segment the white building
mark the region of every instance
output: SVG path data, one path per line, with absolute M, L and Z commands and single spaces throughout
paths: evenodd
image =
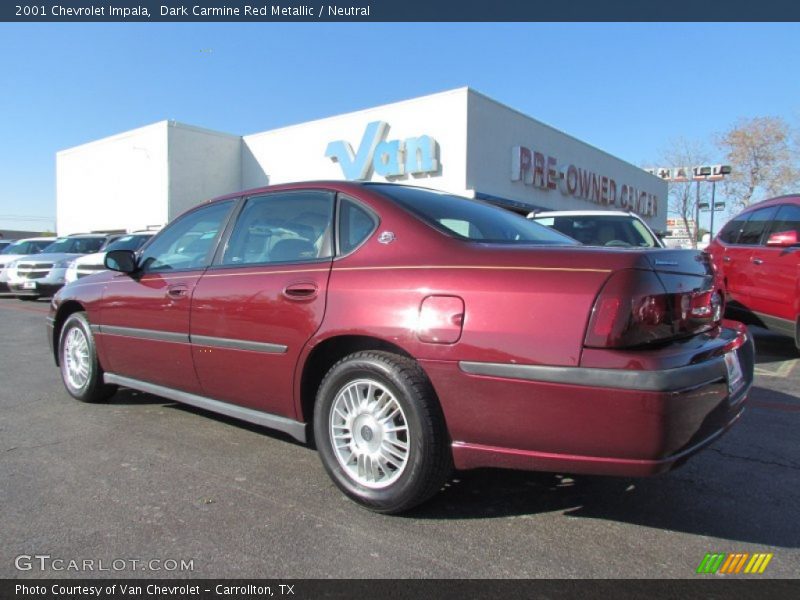
M 110 229 L 139 229 L 167 222 L 194 204 L 228 192 L 291 181 L 330 179 L 374 180 L 416 184 L 494 201 L 523 211 L 535 208 L 560 209 L 589 209 L 606 208 L 638 211 L 657 231 L 666 229 L 667 184 L 658 177 L 505 106 L 467 87 L 243 137 L 165 121 L 58 152 L 57 157 L 57 226 L 59 234 Z

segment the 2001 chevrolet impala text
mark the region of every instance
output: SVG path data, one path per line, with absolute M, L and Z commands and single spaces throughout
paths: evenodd
M 392 514 L 415 506 L 439 490 L 452 470 L 487 466 L 563 472 L 635 476 L 665 472 L 717 438 L 741 415 L 753 377 L 753 344 L 743 325 L 721 319 L 723 305 L 709 262 L 702 254 L 690 251 L 582 247 L 559 233 L 489 204 L 421 188 L 379 183 L 317 182 L 261 188 L 207 202 L 177 218 L 138 252 L 114 251 L 106 256 L 108 271 L 70 283 L 54 297 L 48 319 L 49 338 L 67 390 L 77 399 L 95 403 L 109 398 L 121 385 L 280 430 L 303 442 L 313 437 L 326 470 L 345 494 L 373 510 Z

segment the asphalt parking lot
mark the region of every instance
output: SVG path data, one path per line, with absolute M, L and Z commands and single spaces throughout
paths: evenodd
M 86 405 L 72 400 L 64 390 L 44 339 L 47 301 L 25 302 L 3 297 L 0 301 L 0 483 L 0 577 L 53 577 L 454 578 L 719 577 L 694 573 L 707 552 L 774 553 L 764 575 L 727 577 L 799 577 L 800 566 L 800 361 L 790 340 L 757 331 L 757 371 L 749 408 L 738 425 L 719 441 L 673 473 L 650 479 L 623 479 L 485 470 L 457 474 L 442 493 L 406 517 L 372 515 L 343 497 L 327 477 L 315 452 L 284 436 L 142 393 L 121 391 L 106 405 Z M 17 568 L 20 555 L 94 561 L 125 568 L 99 572 Z M 192 569 L 166 569 L 187 562 Z

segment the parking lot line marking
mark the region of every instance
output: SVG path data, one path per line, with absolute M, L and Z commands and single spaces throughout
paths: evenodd
M 766 369 L 762 367 L 756 366 L 754 370 L 755 374 L 763 376 L 772 377 L 785 378 L 789 376 L 798 362 L 800 362 L 795 358 L 794 360 L 781 361 L 778 365 L 777 369 Z

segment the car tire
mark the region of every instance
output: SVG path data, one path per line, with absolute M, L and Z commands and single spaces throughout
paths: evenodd
M 382 351 L 363 351 L 348 356 L 336 363 L 327 373 L 318 389 L 314 415 L 315 442 L 324 467 L 337 486 L 349 497 L 364 507 L 379 513 L 392 514 L 403 512 L 425 501 L 441 489 L 452 469 L 452 458 L 444 419 L 432 385 L 419 365 L 412 359 Z
M 76 312 L 69 316 L 60 331 L 58 348 L 59 352 L 59 363 L 63 382 L 69 394 L 80 401 L 95 403 L 106 401 L 116 392 L 118 386 L 105 384 L 103 380 L 103 371 L 98 361 L 94 339 L 88 320 L 83 312 Z

